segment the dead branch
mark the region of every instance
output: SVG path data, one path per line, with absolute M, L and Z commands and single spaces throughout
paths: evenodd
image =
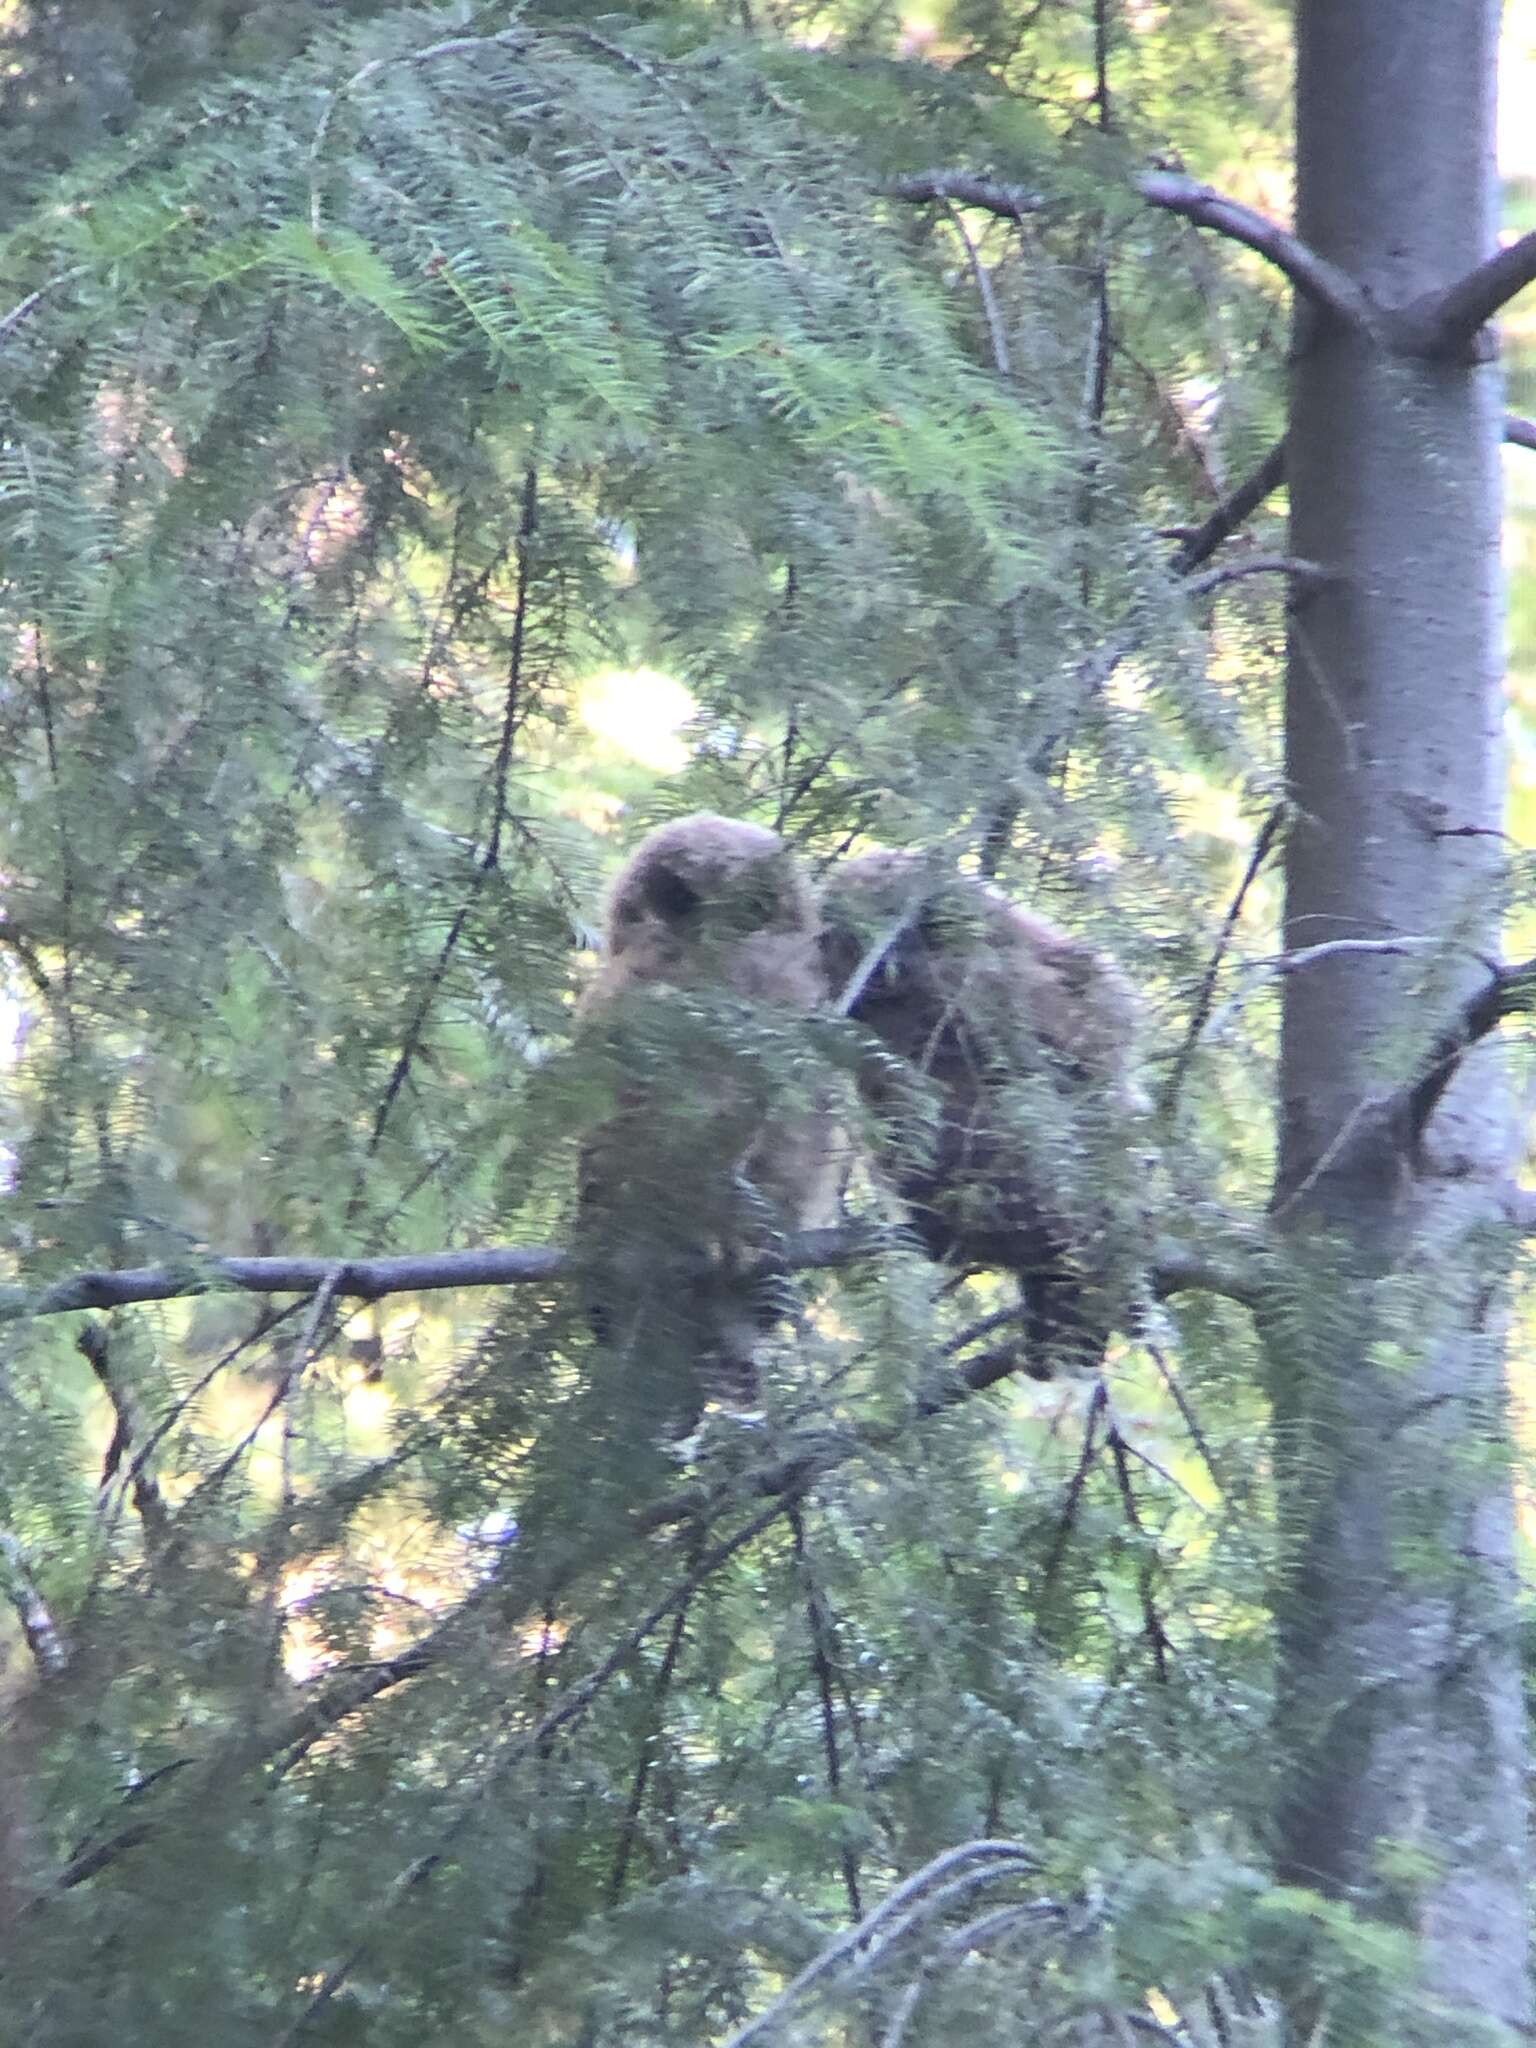
M 1182 587 L 1192 596 L 1207 595 L 1233 582 L 1255 575 L 1272 574 L 1287 576 L 1302 582 L 1326 581 L 1332 573 L 1317 563 L 1300 558 L 1280 555 L 1245 555 L 1241 559 L 1187 578 Z
M 1181 545 L 1170 566 L 1175 575 L 1184 576 L 1202 566 L 1284 480 L 1285 441 L 1278 441 L 1248 478 L 1235 489 Z
M 891 196 L 913 203 L 948 203 L 974 207 L 1007 218 L 1017 219 L 1043 210 L 1049 203 L 1047 196 L 1029 188 L 958 170 L 935 170 L 898 178 L 886 188 Z

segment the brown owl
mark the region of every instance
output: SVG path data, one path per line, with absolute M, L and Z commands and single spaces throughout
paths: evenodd
M 750 1270 L 784 1233 L 823 1220 L 832 1188 L 831 1123 L 805 1026 L 827 997 L 815 892 L 780 836 L 755 824 L 700 813 L 662 826 L 645 838 L 617 876 L 607 899 L 604 960 L 579 1007 L 580 1037 L 610 1062 L 617 1108 L 586 1138 L 581 1160 L 577 1250 L 587 1273 L 592 1320 L 605 1346 L 634 1359 L 645 1353 L 676 1384 L 676 1406 L 697 1408 L 702 1391 L 751 1393 L 756 1349 L 780 1307 L 773 1289 L 751 1279 Z
M 858 1072 L 859 1093 L 876 1120 L 877 1163 L 899 1195 L 925 1248 L 934 1259 L 1013 1272 L 1022 1294 L 1031 1370 L 1045 1377 L 1060 1363 L 1097 1365 L 1124 1297 L 1125 1245 L 1136 1230 L 1138 1164 L 1128 1139 L 1140 1101 L 1131 1079 L 1137 1003 L 1125 978 L 1103 955 L 985 885 L 910 854 L 878 852 L 846 862 L 831 874 L 824 893 L 822 951 L 834 1001 L 869 1034 Z

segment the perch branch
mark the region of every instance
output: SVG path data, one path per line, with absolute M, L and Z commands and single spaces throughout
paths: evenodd
M 103 1310 L 215 1293 L 244 1292 L 309 1296 L 328 1287 L 337 1299 L 374 1301 L 393 1294 L 545 1283 L 566 1273 L 570 1256 L 559 1246 L 493 1246 L 485 1248 L 349 1260 L 279 1256 L 210 1257 L 196 1263 L 82 1271 L 32 1292 L 18 1286 L 0 1290 L 0 1323 L 85 1310 Z M 765 1270 L 773 1274 L 845 1267 L 868 1257 L 890 1240 L 888 1232 L 856 1225 L 794 1233 Z M 1172 1241 L 1159 1248 L 1153 1275 L 1154 1292 L 1161 1296 L 1197 1288 L 1248 1301 L 1254 1284 L 1238 1264 Z

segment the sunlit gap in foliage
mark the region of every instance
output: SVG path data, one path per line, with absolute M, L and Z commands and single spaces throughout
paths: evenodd
M 590 733 L 617 753 L 659 774 L 679 773 L 689 758 L 689 748 L 682 731 L 696 711 L 693 696 L 681 682 L 662 672 L 646 667 L 627 669 L 608 668 L 591 677 L 579 690 L 580 718 Z

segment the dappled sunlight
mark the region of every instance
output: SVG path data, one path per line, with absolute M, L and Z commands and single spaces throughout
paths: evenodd
M 696 709 L 692 694 L 676 679 L 652 668 L 604 669 L 578 688 L 577 699 L 580 717 L 589 732 L 612 751 L 659 774 L 676 773 L 687 763 L 690 749 L 680 734 Z

